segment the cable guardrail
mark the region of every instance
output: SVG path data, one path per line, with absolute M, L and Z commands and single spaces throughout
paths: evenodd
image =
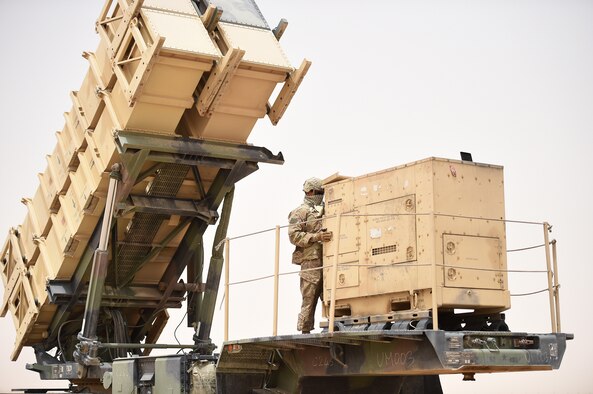
M 543 225 L 544 222 L 525 221 L 508 219 L 492 218 L 487 218 L 472 216 L 455 215 L 439 213 L 404 213 L 382 214 L 371 214 L 349 213 L 340 215 L 343 217 L 382 217 L 405 216 L 429 216 L 433 215 L 436 217 L 449 217 L 453 218 L 477 220 L 509 223 L 516 224 Z M 235 240 L 265 233 L 275 231 L 277 227 L 275 227 L 265 229 L 239 235 L 232 237 L 228 237 L 229 240 Z M 312 223 L 329 219 L 333 219 L 337 217 L 337 215 L 326 215 L 321 218 L 314 219 L 297 223 L 300 224 Z M 285 225 L 279 225 L 278 227 L 282 229 L 290 227 L 290 223 Z M 536 247 L 540 247 L 544 244 L 536 246 Z
M 525 293 L 515 294 L 511 294 L 511 296 L 517 297 L 534 295 L 549 291 L 550 290 L 546 288 L 541 290 Z
M 437 267 L 463 269 L 471 271 L 499 272 L 516 273 L 546 273 L 549 271 L 543 270 L 511 270 L 479 268 L 471 267 L 436 264 Z M 379 265 L 375 264 L 363 264 L 341 263 L 340 267 L 383 267 L 408 268 L 429 267 L 433 264 L 416 264 L 392 263 Z M 229 286 L 256 282 L 257 281 L 274 278 L 274 273 L 269 275 L 266 275 L 234 282 L 230 282 Z M 297 274 L 303 272 L 321 270 L 328 270 L 332 267 L 324 267 L 320 267 L 284 272 L 277 274 L 280 276 L 285 276 Z
M 523 251 L 530 250 L 544 247 L 547 245 L 543 244 L 538 244 L 540 245 L 536 245 L 528 247 L 513 249 L 509 249 L 505 251 L 508 253 Z
M 551 230 L 551 226 L 546 222 L 541 222 L 445 214 L 441 213 L 411 213 L 375 214 L 347 213 L 346 214 L 328 215 L 324 217 L 297 223 L 302 224 L 337 218 L 339 224 L 342 218 L 416 216 L 446 217 L 489 222 L 501 222 L 515 224 L 544 226 L 544 243 L 540 244 L 506 250 L 505 253 L 513 253 L 541 248 L 545 248 L 547 270 L 506 269 L 486 268 L 448 265 L 434 262 L 430 264 L 415 264 L 408 262 L 394 262 L 382 264 L 338 263 L 338 258 L 345 254 L 336 252 L 333 257 L 335 261 L 320 267 L 284 272 L 279 272 L 280 229 L 290 228 L 291 224 L 284 225 L 225 238 L 216 246 L 217 250 L 222 244 L 226 244 L 225 251 L 227 264 L 225 264 L 225 341 L 228 341 L 228 318 L 229 288 L 233 286 L 257 282 L 274 278 L 274 324 L 273 335 L 277 335 L 278 303 L 278 279 L 282 276 L 298 275 L 302 272 L 321 270 L 331 270 L 334 277 L 334 283 L 331 287 L 330 314 L 329 324 L 330 330 L 333 325 L 332 317 L 335 304 L 336 279 L 338 267 L 381 267 L 410 268 L 433 267 L 436 273 L 437 268 L 449 268 L 483 272 L 510 273 L 547 274 L 548 280 L 548 288 L 530 292 L 508 294 L 512 297 L 524 297 L 549 292 L 550 315 L 553 332 L 558 332 L 560 328 L 559 289 L 557 270 L 556 240 L 549 241 L 548 234 Z M 228 267 L 230 243 L 232 241 L 272 232 L 276 231 L 276 246 L 275 269 L 274 274 L 267 275 L 231 282 Z M 434 328 L 438 330 L 436 303 L 433 299 Z M 435 282 L 433 292 L 433 298 L 437 285 L 437 275 L 434 275 Z M 339 249 L 339 237 L 337 237 L 337 249 Z M 551 244 L 553 253 L 548 250 Z M 342 228 L 338 224 L 338 229 Z

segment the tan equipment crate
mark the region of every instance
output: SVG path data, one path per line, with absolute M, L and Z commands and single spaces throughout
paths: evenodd
M 326 213 L 324 226 L 334 234 L 332 241 L 324 245 L 324 312 L 328 314 L 332 283 L 331 268 L 335 261 L 336 238 L 340 236 L 336 296 L 336 316 L 373 316 L 377 319 L 391 319 L 394 313 L 432 309 L 432 290 L 436 287 L 437 307 L 449 310 L 462 309 L 501 311 L 511 308 L 506 271 L 506 253 L 503 169 L 499 166 L 431 158 L 360 177 L 329 181 L 325 190 Z M 338 229 L 338 213 L 341 223 Z

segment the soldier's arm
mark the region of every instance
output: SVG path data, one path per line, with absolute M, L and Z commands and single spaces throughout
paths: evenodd
M 296 246 L 301 247 L 306 247 L 313 243 L 313 238 L 317 235 L 314 233 L 305 232 L 307 216 L 301 214 L 297 211 L 292 213 L 289 216 L 289 226 L 288 231 L 290 242 Z

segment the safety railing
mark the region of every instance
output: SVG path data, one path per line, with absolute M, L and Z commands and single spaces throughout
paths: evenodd
M 280 272 L 280 251 L 282 234 L 281 230 L 289 227 L 289 225 L 278 225 L 274 227 L 225 239 L 217 247 L 224 245 L 225 251 L 224 280 L 224 342 L 229 340 L 230 287 L 239 285 L 273 279 L 273 285 L 272 336 L 278 336 L 279 280 L 280 276 L 297 275 L 303 270 Z M 542 248 L 545 250 L 546 270 L 507 269 L 498 269 L 447 265 L 448 268 L 461 268 L 469 270 L 497 272 L 504 273 L 517 273 L 546 274 L 547 280 L 547 287 L 540 290 L 523 293 L 510 293 L 510 297 L 521 297 L 539 294 L 548 291 L 548 296 L 551 329 L 554 334 L 561 331 L 560 315 L 560 286 L 558 272 L 557 249 L 557 241 L 554 239 L 550 241 L 549 236 L 552 226 L 545 222 L 539 222 L 503 219 L 474 217 L 436 213 L 375 214 L 357 214 L 339 214 L 325 217 L 324 219 L 336 219 L 337 234 L 332 235 L 335 242 L 334 247 L 333 260 L 330 265 L 324 262 L 324 266 L 310 270 L 330 270 L 328 278 L 331 278 L 330 297 L 328 316 L 328 330 L 331 334 L 334 330 L 338 271 L 341 265 L 338 261 L 340 254 L 340 243 L 342 227 L 342 217 L 353 217 L 380 216 L 384 217 L 403 216 L 430 216 L 434 227 L 434 217 L 446 217 L 481 221 L 500 222 L 507 224 L 517 224 L 535 226 L 541 226 L 543 230 L 543 243 L 519 248 L 507 249 L 505 253 L 513 253 Z M 274 250 L 273 273 L 266 275 L 230 282 L 231 255 L 232 241 L 274 232 Z M 437 272 L 439 268 L 445 267 L 445 263 L 439 263 L 433 258 L 431 264 L 392 263 L 387 265 L 400 268 L 407 268 L 432 267 L 432 309 L 433 329 L 438 331 L 438 312 L 437 289 L 439 285 Z M 348 263 L 348 267 L 366 267 L 377 266 L 374 264 L 356 264 Z

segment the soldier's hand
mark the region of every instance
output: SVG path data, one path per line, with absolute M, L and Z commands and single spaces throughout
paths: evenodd
M 333 234 L 334 233 L 326 231 L 322 231 L 317 233 L 316 233 L 313 239 L 316 242 L 327 242 L 331 241 Z
M 332 240 L 333 234 L 332 232 L 324 231 L 321 234 L 321 242 L 328 242 Z

